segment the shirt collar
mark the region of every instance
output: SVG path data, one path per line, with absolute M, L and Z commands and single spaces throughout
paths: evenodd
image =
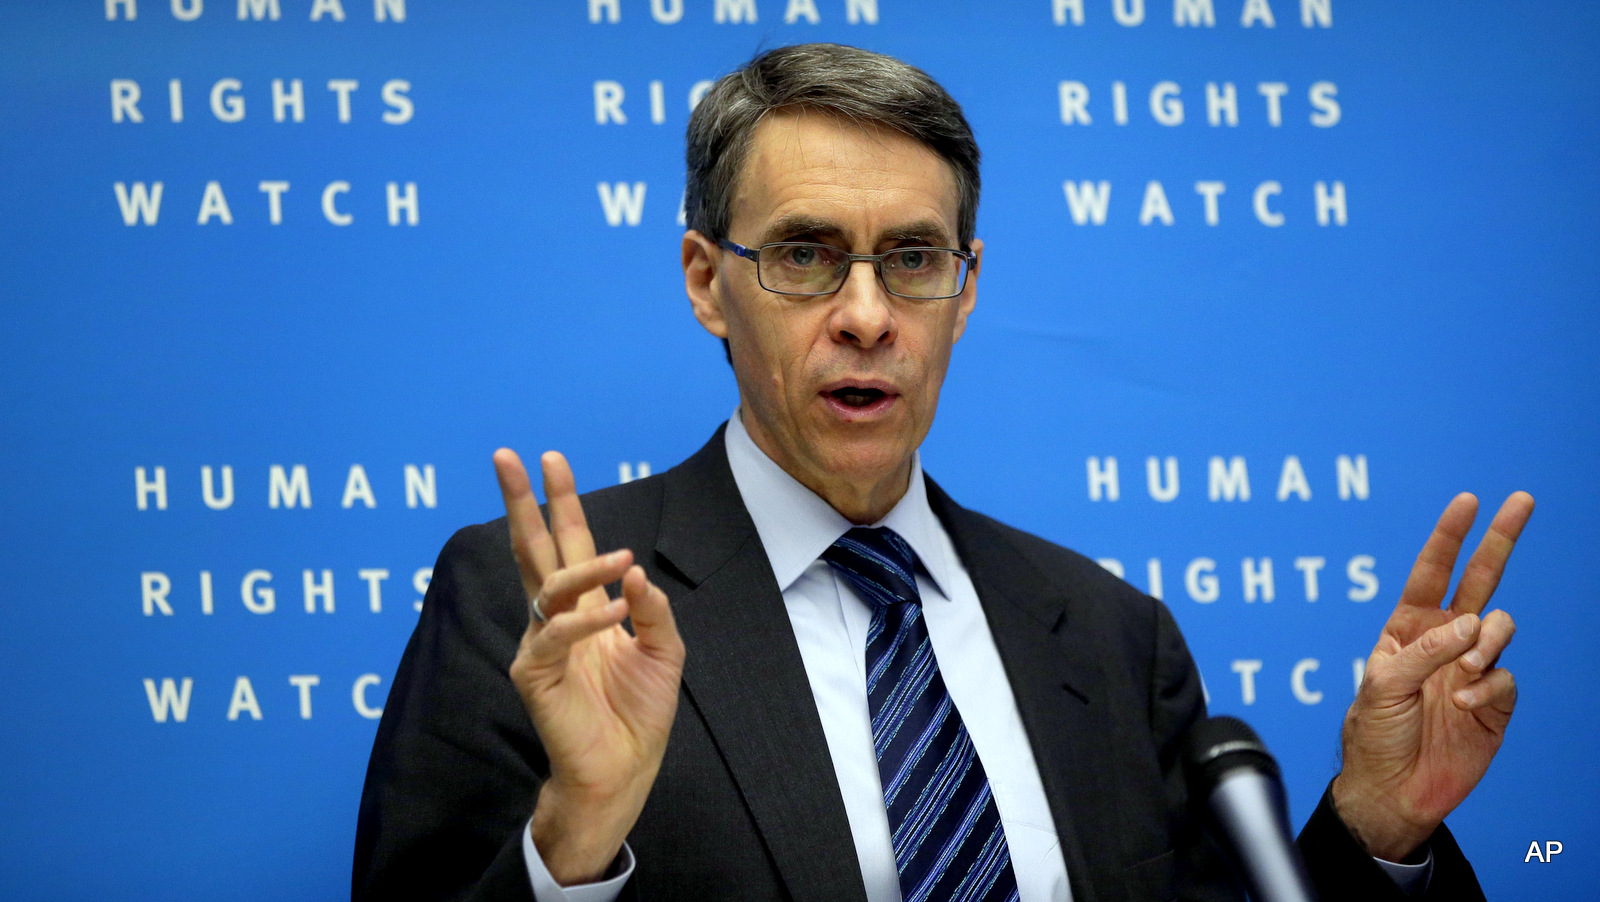
M 753 442 L 736 410 L 725 431 L 725 445 L 734 479 L 764 547 L 781 591 L 786 591 L 821 554 L 854 525 L 778 465 Z M 945 597 L 950 597 L 948 543 L 941 541 L 943 529 L 930 508 L 920 462 L 920 452 L 913 452 L 909 489 L 892 510 L 873 526 L 889 527 L 904 538 Z

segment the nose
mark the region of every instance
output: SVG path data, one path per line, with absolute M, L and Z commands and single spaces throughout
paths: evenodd
M 869 261 L 855 261 L 843 284 L 834 297 L 835 307 L 830 326 L 833 338 L 837 342 L 851 344 L 863 349 L 869 349 L 880 344 L 893 343 L 897 333 L 897 326 L 890 298 L 877 276 L 874 266 Z

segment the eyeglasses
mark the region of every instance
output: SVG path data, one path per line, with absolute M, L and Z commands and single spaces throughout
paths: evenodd
M 777 242 L 751 248 L 723 239 L 718 246 L 755 262 L 759 284 L 766 290 L 786 295 L 815 296 L 832 294 L 842 287 L 854 262 L 871 262 L 883 287 L 889 294 L 910 299 L 931 300 L 955 297 L 963 291 L 968 272 L 976 257 L 973 253 L 954 249 L 923 247 L 897 248 L 882 254 L 852 254 L 829 245 L 804 242 Z

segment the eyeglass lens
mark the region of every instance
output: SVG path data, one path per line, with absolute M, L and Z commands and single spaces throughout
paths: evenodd
M 770 291 L 795 294 L 827 294 L 840 288 L 848 275 L 850 261 L 844 252 L 827 245 L 805 244 L 776 244 L 763 247 L 758 262 L 758 276 L 763 287 Z M 950 297 L 960 293 L 963 286 L 967 261 L 961 256 L 948 250 L 924 248 L 905 248 L 886 253 L 879 268 L 885 287 L 893 294 L 914 298 L 932 299 Z

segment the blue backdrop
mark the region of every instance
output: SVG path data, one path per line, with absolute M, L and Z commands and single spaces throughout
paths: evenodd
M 1521 626 L 1507 659 L 1523 692 L 1506 744 L 1483 784 L 1450 821 L 1492 898 L 1575 898 L 1600 882 L 1595 653 L 1600 359 L 1600 12 L 1594 5 L 1320 0 L 1045 0 L 1000 4 L 886 0 L 478 0 L 84 0 L 0 6 L 0 290 L 3 294 L 0 695 L 0 896 L 57 899 L 332 899 L 346 895 L 357 799 L 375 724 L 436 552 L 454 528 L 499 515 L 490 451 L 564 449 L 587 489 L 682 460 L 737 402 L 721 349 L 690 318 L 677 269 L 682 133 L 697 87 L 770 45 L 838 40 L 898 55 L 932 72 L 966 107 L 985 153 L 981 300 L 954 362 L 924 463 L 960 501 L 1095 556 L 1172 605 L 1204 673 L 1214 709 L 1252 720 L 1283 761 L 1298 823 L 1336 769 L 1337 729 L 1364 659 L 1436 514 L 1457 490 L 1476 491 L 1489 509 L 1520 487 L 1541 503 L 1497 597 Z M 1549 864 L 1527 853 L 1561 842 Z

